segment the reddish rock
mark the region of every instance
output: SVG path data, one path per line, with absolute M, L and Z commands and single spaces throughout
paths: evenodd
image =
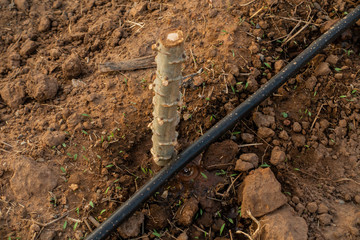
M 275 71 L 277 73 L 282 69 L 285 64 L 286 63 L 282 60 L 277 60 L 279 61 L 276 61 L 274 65 Z
M 254 165 L 251 163 L 240 160 L 237 160 L 235 167 L 236 172 L 237 171 L 242 171 L 240 172 L 247 171 L 254 168 Z
M 64 143 L 66 135 L 65 134 L 65 133 L 57 131 L 53 131 L 55 132 L 47 132 L 43 135 L 42 140 L 43 143 L 50 147 L 56 146 L 61 144 Z
M 305 220 L 301 217 L 297 216 L 294 211 L 289 205 L 285 205 L 285 206 L 261 218 L 261 221 L 263 228 L 261 228 L 260 239 L 273 240 L 307 240 L 308 227 Z
M 82 71 L 82 67 L 80 59 L 75 55 L 71 55 L 65 60 L 62 67 L 63 73 L 65 78 L 72 79 L 70 78 L 75 78 L 81 75 Z
M 259 158 L 255 153 L 244 153 L 246 154 L 241 154 L 240 156 L 240 160 L 242 160 L 242 161 L 251 163 L 254 167 L 257 167 L 258 166 Z
M 270 168 L 259 169 L 260 168 L 255 170 L 249 175 L 245 178 L 242 184 L 238 189 L 239 201 L 242 207 L 242 217 L 248 218 L 247 210 L 251 212 L 253 216 L 258 217 L 262 216 L 271 212 L 282 206 L 287 202 L 287 198 L 285 196 L 281 191 L 281 185 L 276 179 Z
M 254 114 L 253 112 L 253 120 L 256 125 L 260 128 L 261 127 L 271 127 L 271 125 L 275 123 L 275 119 L 274 117 L 269 115 L 265 115 L 259 112 L 255 112 Z
M 262 138 L 266 138 L 265 139 L 269 137 L 273 137 L 275 134 L 275 133 L 272 129 L 264 127 L 260 127 L 257 132 L 258 136 Z

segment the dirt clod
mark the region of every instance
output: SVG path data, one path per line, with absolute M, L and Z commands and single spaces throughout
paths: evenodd
M 258 136 L 264 139 L 272 137 L 276 134 L 275 133 L 272 129 L 265 127 L 260 127 L 257 132 Z
M 254 140 L 254 135 L 249 133 L 242 133 L 241 136 L 242 140 L 246 143 L 252 143 Z
M 17 199 L 22 200 L 27 200 L 33 197 L 46 198 L 48 196 L 48 192 L 55 188 L 57 185 L 57 175 L 45 165 L 34 161 L 27 157 L 21 156 L 14 162 L 12 167 L 15 172 L 10 180 L 10 186 L 15 195 Z
M 259 217 L 269 213 L 282 206 L 287 202 L 287 198 L 283 194 L 281 191 L 281 185 L 276 179 L 269 167 L 264 169 L 257 169 L 251 174 L 246 177 L 241 185 L 238 190 L 239 200 L 242 204 L 242 211 L 243 217 L 248 218 L 249 216 L 247 213 L 248 209 L 254 217 Z
M 54 132 L 48 131 L 43 135 L 42 139 L 43 143 L 50 147 L 57 146 L 63 143 L 64 143 L 65 139 L 65 133 L 57 131 Z
M 326 213 L 319 215 L 318 218 L 321 224 L 324 225 L 328 225 L 330 224 L 332 220 L 332 216 L 329 214 Z
M 293 135 L 292 136 L 292 140 L 296 148 L 297 147 L 303 147 L 305 145 L 306 141 L 306 139 L 304 135 L 299 134 L 295 134 Z
M 199 208 L 198 205 L 199 203 L 197 199 L 193 197 L 187 200 L 186 200 L 182 206 L 180 206 L 176 214 L 176 218 L 177 220 L 181 225 L 188 226 L 191 224 L 194 217 Z
M 297 133 L 301 132 L 302 128 L 300 124 L 301 123 L 295 122 L 294 122 L 292 127 L 293 131 Z
M 28 80 L 26 84 L 27 88 L 27 92 L 29 96 L 37 100 L 38 101 L 44 101 L 54 98 L 58 90 L 58 84 L 56 79 L 50 76 L 42 74 L 37 74 L 29 80 Z
M 20 53 L 20 55 L 25 57 L 34 53 L 36 50 L 38 46 L 36 42 L 29 39 L 22 45 L 22 46 L 19 53 Z
M 82 65 L 80 60 L 78 56 L 73 54 L 74 55 L 70 55 L 64 62 L 62 66 L 63 73 L 65 78 L 72 79 L 70 78 L 75 78 L 79 77 L 82 73 Z
M 309 212 L 311 213 L 315 213 L 317 211 L 318 207 L 316 202 L 311 202 L 309 203 L 308 203 L 306 207 Z
M 141 225 L 143 224 L 144 220 L 144 214 L 141 212 L 137 212 L 131 216 L 127 221 L 123 223 L 119 226 L 118 231 L 121 236 L 121 237 L 126 238 L 135 237 L 139 235 L 141 230 Z
M 321 62 L 315 70 L 315 72 L 314 70 L 315 76 L 325 76 L 329 74 L 330 72 L 331 74 L 331 70 L 329 66 L 329 63 L 325 62 Z
M 277 147 L 274 147 L 271 153 L 271 157 L 270 160 L 271 164 L 275 165 L 276 166 L 284 162 L 286 158 L 286 155 L 284 151 L 282 151 L 280 147 L 276 146 Z
M 238 152 L 238 146 L 234 141 L 230 140 L 225 140 L 225 141 L 212 144 L 204 154 L 203 159 L 203 163 L 205 167 L 209 170 L 214 169 L 225 169 L 229 166 L 227 164 L 231 162 L 235 157 Z
M 42 17 L 41 17 L 38 27 L 38 31 L 40 32 L 44 32 L 50 30 L 51 26 L 51 21 L 49 17 L 45 16 L 44 16 Z
M 6 104 L 12 108 L 16 108 L 24 102 L 25 98 L 25 89 L 24 82 L 20 79 L 17 80 L 8 82 L 4 85 L 0 91 L 1 98 L 5 101 Z
M 281 239 L 288 240 L 304 240 L 308 239 L 307 235 L 308 231 L 308 227 L 304 219 L 300 217 L 296 216 L 295 212 L 293 210 L 289 205 L 285 205 L 285 206 L 261 218 L 261 221 L 263 228 L 260 234 L 261 239 L 272 240 L 277 240 Z
M 253 120 L 258 127 L 269 127 L 276 122 L 274 117 L 269 115 L 265 115 L 259 112 L 255 112 L 254 114 L 253 112 Z
M 14 2 L 16 6 L 18 9 L 23 11 L 28 10 L 28 9 L 30 6 L 27 0 L 14 0 Z

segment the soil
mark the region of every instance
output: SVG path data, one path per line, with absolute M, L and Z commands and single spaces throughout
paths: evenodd
M 158 39 L 161 32 L 168 29 L 180 29 L 184 32 L 187 60 L 183 66 L 183 75 L 189 75 L 203 68 L 203 72 L 181 89 L 183 97 L 177 151 L 182 151 L 272 77 L 312 42 L 355 7 L 357 1 L 343 0 L 264 0 L 258 1 L 242 0 L 172 1 L 78 0 L 72 1 L 0 0 L 0 239 L 83 239 L 156 173 L 161 169 L 151 159 L 151 131 L 147 126 L 152 120 L 152 91 L 149 87 L 155 77 L 155 68 L 103 74 L 98 71 L 99 64 L 137 58 L 154 54 L 151 47 Z M 186 169 L 170 180 L 109 238 L 162 239 L 247 239 L 246 233 L 256 239 L 360 239 L 360 70 L 360 20 L 353 27 L 347 30 L 274 94 L 190 164 Z

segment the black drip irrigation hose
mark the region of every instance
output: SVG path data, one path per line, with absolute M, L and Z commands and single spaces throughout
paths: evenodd
M 336 23 L 333 27 L 315 41 L 293 60 L 281 71 L 259 89 L 251 96 L 215 125 L 189 147 L 180 154 L 171 162 L 167 165 L 155 176 L 122 205 L 105 221 L 86 238 L 86 240 L 103 240 L 134 212 L 149 198 L 169 179 L 175 174 L 182 169 L 208 146 L 229 130 L 242 118 L 274 92 L 281 86 L 301 68 L 306 64 L 320 51 L 344 31 L 357 21 L 360 17 L 360 4 L 354 10 L 341 20 Z

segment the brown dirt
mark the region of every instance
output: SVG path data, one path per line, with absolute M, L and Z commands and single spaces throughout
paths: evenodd
M 151 131 L 147 126 L 152 120 L 152 91 L 148 88 L 154 78 L 155 68 L 101 75 L 97 70 L 98 64 L 108 61 L 114 62 L 153 54 L 151 47 L 157 40 L 161 31 L 174 28 L 182 29 L 186 36 L 185 47 L 188 58 L 184 65 L 183 75 L 188 75 L 203 68 L 205 72 L 194 78 L 194 86 L 183 88 L 183 103 L 179 128 L 178 151 L 181 151 L 254 92 L 337 20 L 352 10 L 356 1 L 334 0 L 305 1 L 291 0 L 234 1 L 230 0 L 187 1 L 142 1 L 135 3 L 123 0 L 50 1 L 28 0 L 0 0 L 0 239 L 81 239 L 107 217 L 160 169 L 151 160 Z M 297 75 L 224 136 L 207 151 L 161 189 L 126 223 L 110 238 L 125 237 L 152 239 L 159 236 L 163 239 L 217 239 L 248 239 L 237 231 L 253 234 L 256 228 L 254 221 L 241 211 L 241 192 L 243 180 L 249 186 L 264 178 L 250 179 L 260 168 L 270 168 L 275 189 L 281 186 L 280 196 L 288 202 L 283 206 L 277 206 L 259 220 L 265 223 L 255 237 L 261 239 L 273 239 L 266 236 L 278 236 L 277 239 L 290 239 L 296 232 L 310 239 L 360 239 L 360 140 L 359 21 L 355 26 L 343 33 L 337 40 L 318 55 Z M 311 23 L 290 41 L 286 41 L 304 26 L 306 21 Z M 257 195 L 257 201 L 267 201 L 267 194 Z

